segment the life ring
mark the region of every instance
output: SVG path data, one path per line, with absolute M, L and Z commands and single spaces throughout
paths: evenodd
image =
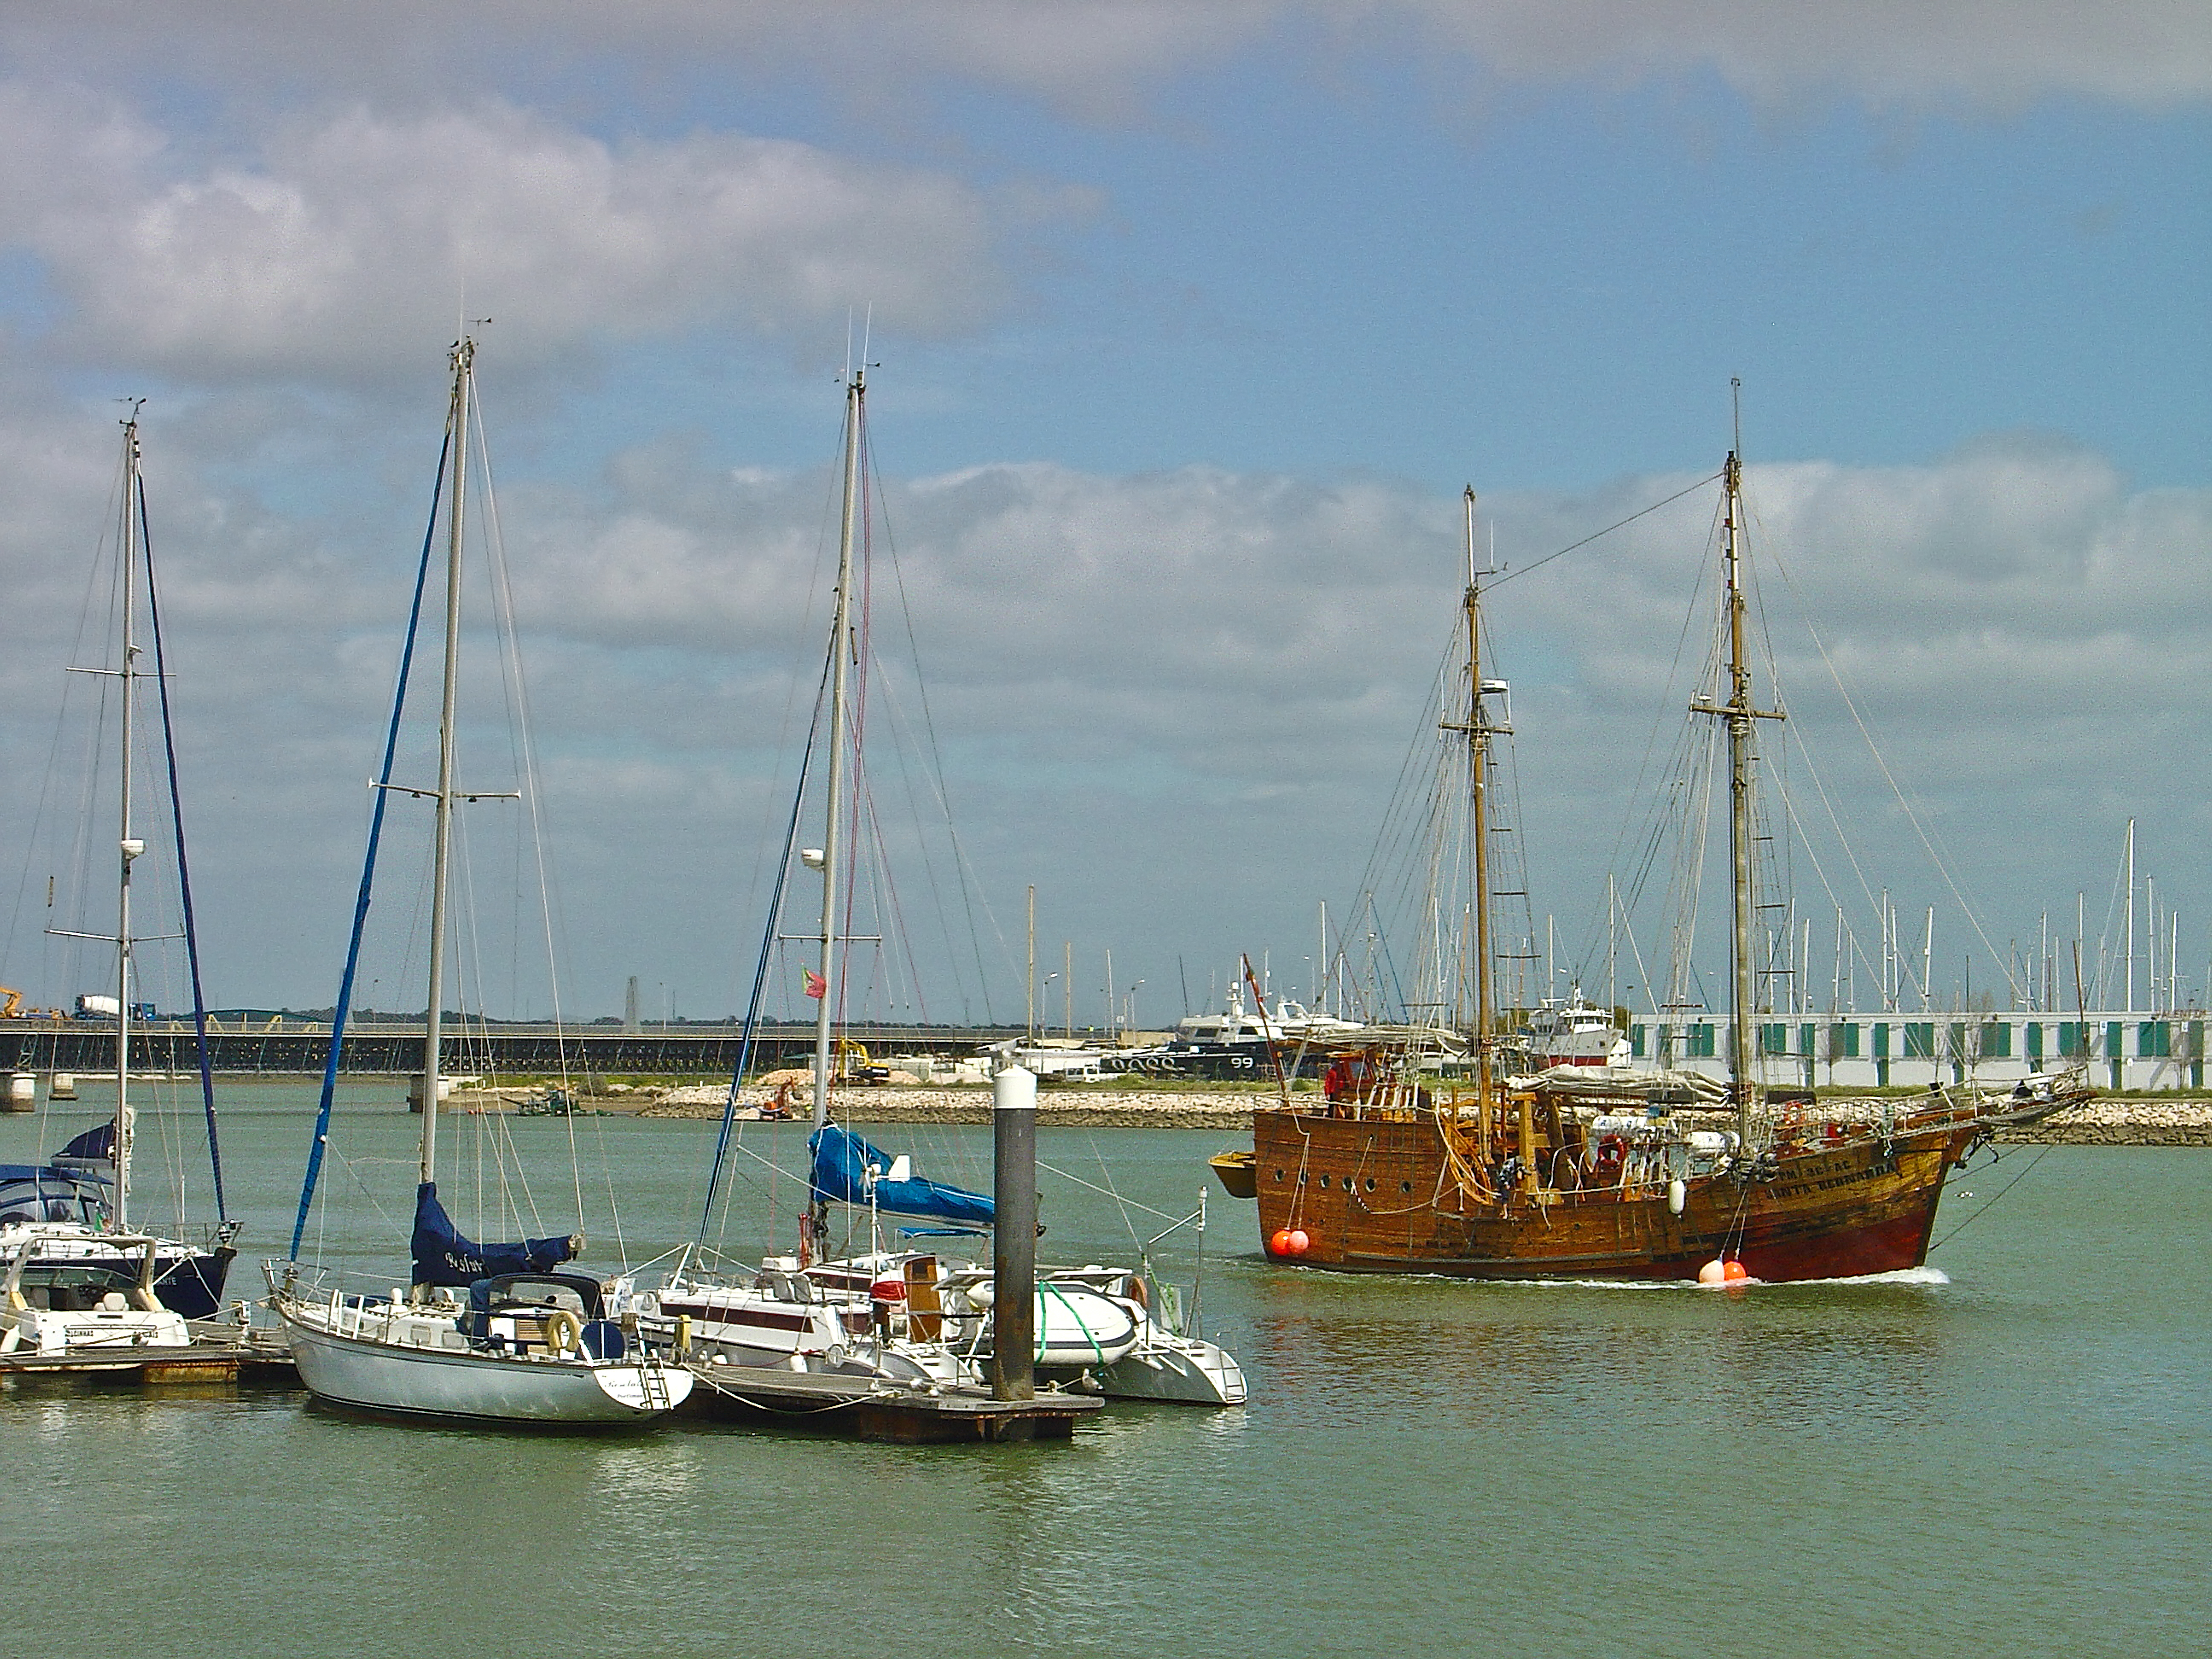
M 582 1327 L 576 1316 L 564 1309 L 556 1309 L 547 1315 L 544 1322 L 544 1341 L 549 1350 L 557 1352 L 574 1351 L 580 1346 Z
M 1626 1142 L 1618 1135 L 1607 1134 L 1598 1141 L 1593 1154 L 1591 1169 L 1593 1176 L 1601 1178 L 1607 1185 L 1620 1177 L 1624 1170 L 1626 1153 Z
M 1127 1298 L 1141 1310 L 1150 1312 L 1150 1293 L 1141 1275 L 1133 1273 L 1128 1278 L 1125 1292 Z

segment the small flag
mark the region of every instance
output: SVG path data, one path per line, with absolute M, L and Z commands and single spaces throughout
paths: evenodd
M 826 995 L 826 981 L 822 975 L 813 969 L 805 969 L 804 975 L 805 997 L 819 1000 Z

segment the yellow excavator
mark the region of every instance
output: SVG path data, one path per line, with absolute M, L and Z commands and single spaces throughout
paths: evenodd
M 832 1082 L 838 1085 L 874 1085 L 887 1083 L 890 1074 L 889 1067 L 872 1061 L 866 1048 L 855 1041 L 842 1037 L 837 1040 Z
M 0 1018 L 23 1018 L 23 993 L 4 987 L 0 987 Z

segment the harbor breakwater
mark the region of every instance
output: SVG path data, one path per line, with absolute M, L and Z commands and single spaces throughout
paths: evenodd
M 2057 1114 L 2040 1124 L 2004 1132 L 2001 1142 L 2094 1146 L 2212 1146 L 2212 1100 L 2190 1098 L 2172 1100 L 2101 1099 Z M 1117 1089 L 1075 1094 L 1046 1090 L 1038 1094 L 1038 1121 L 1044 1126 L 1249 1129 L 1255 1107 L 1267 1098 L 1248 1092 L 1206 1093 Z M 990 1121 L 993 1098 L 987 1088 L 890 1087 L 836 1091 L 833 1110 L 841 1121 L 881 1124 L 980 1124 Z M 666 1091 L 651 1103 L 635 1109 L 641 1116 L 701 1118 L 720 1115 L 724 1090 L 710 1085 Z

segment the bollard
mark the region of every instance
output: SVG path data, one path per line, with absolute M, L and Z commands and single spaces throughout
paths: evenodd
M 1036 1076 L 1026 1069 L 1013 1066 L 998 1073 L 994 1081 L 994 1336 L 991 1375 L 992 1398 L 1000 1401 L 1034 1400 L 1036 1234 Z

